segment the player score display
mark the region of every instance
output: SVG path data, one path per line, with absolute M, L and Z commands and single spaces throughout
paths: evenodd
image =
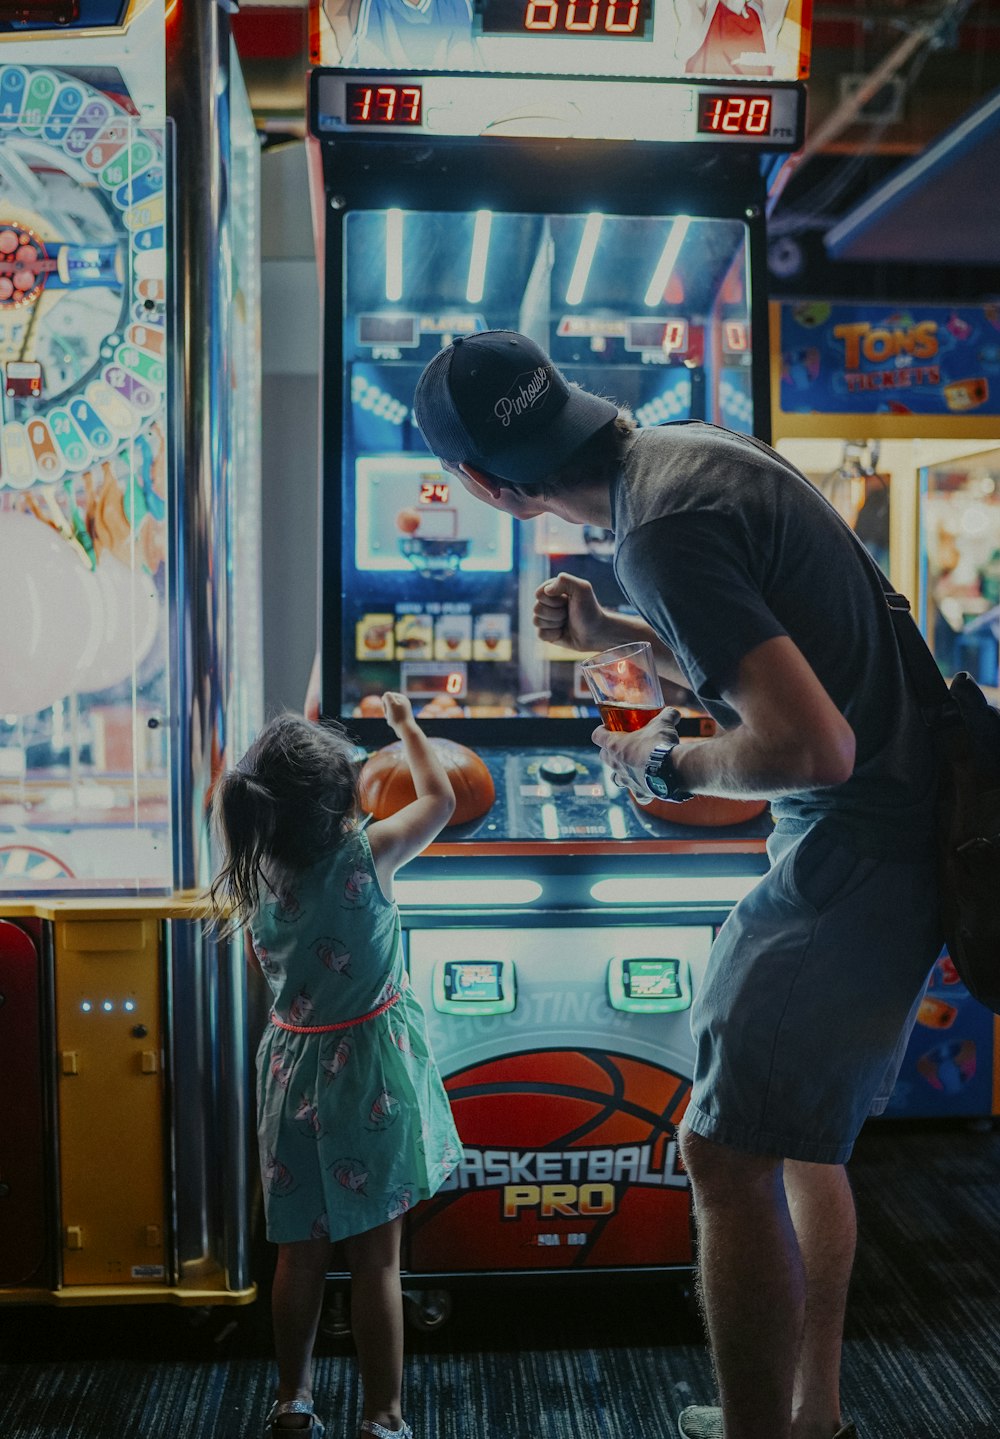
M 604 37 L 627 34 L 642 37 L 642 29 L 618 29 L 614 15 L 616 10 L 622 8 L 622 0 L 605 0 L 601 6 L 594 0 L 526 0 L 508 0 L 524 10 L 524 30 L 533 33 L 600 35 Z M 347 83 L 345 123 L 349 126 L 421 126 L 423 122 L 423 85 Z M 704 135 L 751 137 L 767 137 L 771 133 L 773 106 L 772 95 L 711 91 L 698 95 L 697 134 Z M 628 14 L 638 26 L 638 6 L 630 5 Z M 604 27 L 599 29 L 599 11 L 604 13 Z
M 423 87 L 419 85 L 349 83 L 346 87 L 346 123 L 352 125 L 420 125 L 422 121 Z
M 463 136 L 523 136 L 535 139 L 566 138 L 567 113 L 573 114 L 572 133 L 576 138 L 659 143 L 681 142 L 748 146 L 784 153 L 802 147 L 805 121 L 804 87 L 799 83 L 711 82 L 629 76 L 457 73 L 379 73 L 345 75 L 332 69 L 314 70 L 310 86 L 310 131 L 322 138 L 339 133 L 375 136 L 394 134 L 453 140 Z M 635 9 L 635 31 L 617 31 L 624 0 L 515 0 L 520 28 L 503 40 L 556 38 L 573 47 L 576 36 L 650 40 L 651 28 L 640 33 L 641 9 Z M 380 341 L 413 347 L 420 339 L 412 320 L 365 316 L 358 321 L 368 343 L 379 343 L 375 331 L 388 324 L 401 326 L 399 338 Z M 587 45 L 580 45 L 573 69 L 586 70 Z
M 772 98 L 765 94 L 753 96 L 743 93 L 714 93 L 701 93 L 698 104 L 698 132 L 704 134 L 764 136 L 770 133 L 772 109 Z
M 646 37 L 650 6 L 647 0 L 482 0 L 482 34 L 509 35 L 574 35 L 606 38 L 641 39 Z

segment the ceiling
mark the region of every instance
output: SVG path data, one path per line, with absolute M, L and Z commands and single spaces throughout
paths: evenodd
M 1000 7 L 992 0 L 880 0 L 876 3 L 828 4 L 820 2 L 814 8 L 813 63 L 809 84 L 810 115 L 805 149 L 772 211 L 770 267 L 773 289 L 855 290 L 867 280 L 882 290 L 900 285 L 915 296 L 942 283 L 941 266 L 947 266 L 957 278 L 946 283 L 978 293 L 1000 291 L 998 209 L 991 196 L 998 163 L 995 105 L 1000 85 Z M 885 82 L 861 110 L 848 99 L 859 75 Z M 927 273 L 920 279 L 913 272 L 922 266 Z
M 823 292 L 831 287 L 852 288 L 858 272 L 891 261 L 899 277 L 910 267 L 950 265 L 963 268 L 960 285 L 1000 294 L 1000 188 L 994 183 L 1000 164 L 1000 5 L 994 0 L 814 0 L 812 62 L 806 144 L 801 156 L 784 166 L 775 188 L 769 228 L 771 281 L 776 293 Z M 303 135 L 307 57 L 307 9 L 297 0 L 244 0 L 232 24 L 259 129 L 270 140 Z M 995 106 L 961 145 L 949 145 L 942 139 L 975 110 Z M 836 254 L 823 241 L 842 229 Z M 854 212 L 867 201 L 869 209 L 858 219 Z M 851 216 L 859 223 L 841 229 Z M 873 281 L 885 292 L 886 279 Z
M 907 163 L 896 167 L 891 174 L 841 217 L 825 236 L 825 248 L 833 259 L 927 261 L 940 264 L 985 265 L 1000 263 L 1000 188 L 985 179 L 1000 173 L 1000 88 Z

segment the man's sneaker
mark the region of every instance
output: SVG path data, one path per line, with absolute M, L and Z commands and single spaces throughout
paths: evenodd
M 678 1430 L 683 1439 L 723 1439 L 724 1430 L 721 1409 L 713 1406 L 689 1406 L 682 1410 L 678 1418 Z M 857 1432 L 854 1423 L 847 1420 L 831 1439 L 857 1439 Z
M 683 1439 L 723 1439 L 723 1424 L 721 1408 L 706 1406 L 688 1406 L 682 1410 L 678 1418 L 678 1430 Z

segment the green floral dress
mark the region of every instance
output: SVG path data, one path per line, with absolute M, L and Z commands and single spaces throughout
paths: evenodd
M 351 831 L 339 848 L 306 870 L 289 891 L 277 896 L 262 886 L 260 902 L 249 924 L 254 950 L 273 995 L 272 1015 L 257 1052 L 258 1132 L 268 1238 L 281 1243 L 328 1237 L 333 1241 L 374 1228 L 400 1215 L 435 1192 L 458 1163 L 462 1152 L 445 1091 L 429 1048 L 423 1011 L 408 987 L 403 962 L 398 908 L 380 891 L 364 824 Z

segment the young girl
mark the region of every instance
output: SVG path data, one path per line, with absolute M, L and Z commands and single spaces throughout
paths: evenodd
M 439 834 L 455 808 L 446 773 L 401 694 L 386 693 L 382 701 L 387 722 L 401 741 L 418 797 L 396 815 L 368 826 L 358 809 L 356 751 L 342 729 L 286 714 L 268 724 L 235 768 L 222 776 L 213 799 L 213 815 L 227 858 L 211 892 L 217 908 L 246 930 L 248 946 L 271 990 L 274 1006 L 258 1051 L 258 1129 L 268 1237 L 279 1246 L 271 1303 L 279 1381 L 264 1439 L 303 1433 L 321 1439 L 325 1429 L 312 1408 L 311 1365 L 332 1241 L 343 1241 L 351 1280 L 351 1316 L 363 1387 L 363 1434 L 412 1439 L 401 1413 L 402 1315 L 399 1261 L 402 1214 L 434 1193 L 458 1162 L 461 1150 L 447 1098 L 428 1046 L 423 1012 L 406 985 L 392 881 L 395 871 Z

